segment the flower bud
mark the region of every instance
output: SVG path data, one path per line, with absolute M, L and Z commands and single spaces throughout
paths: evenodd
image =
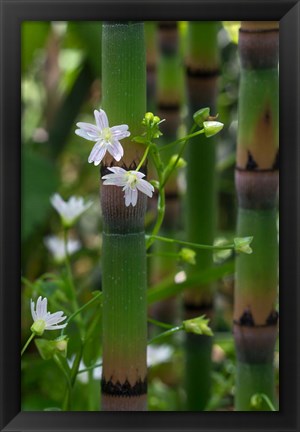
M 203 122 L 207 120 L 210 114 L 210 108 L 206 107 L 207 108 L 203 108 L 197 111 L 193 114 L 193 118 L 196 124 L 201 127 L 203 126 Z
M 196 334 L 209 336 L 213 336 L 213 333 L 211 329 L 208 325 L 209 319 L 205 319 L 204 316 L 200 316 L 202 317 L 199 317 L 188 320 L 183 321 L 183 327 L 186 332 L 194 333 Z
M 223 129 L 224 125 L 225 124 L 215 121 L 205 121 L 203 122 L 204 132 L 206 137 L 211 137 L 213 136 Z
M 184 159 L 180 157 L 176 165 L 176 168 L 184 168 L 187 164 L 187 163 Z M 170 162 L 171 166 L 173 166 L 176 161 L 178 157 L 178 155 L 176 154 L 171 157 Z
M 235 251 L 238 252 L 243 253 L 250 254 L 252 253 L 252 249 L 250 246 L 251 241 L 252 243 L 253 237 L 251 236 L 247 237 L 242 237 L 234 238 Z
M 195 265 L 196 263 L 196 253 L 194 250 L 187 248 L 182 248 L 179 254 L 179 255 L 182 260 L 183 261 L 189 264 Z
M 260 410 L 262 408 L 263 400 L 262 396 L 259 394 L 255 394 L 251 397 L 250 402 L 251 408 L 258 410 Z
M 32 332 L 39 336 L 43 335 L 44 331 L 45 331 L 46 323 L 43 319 L 38 319 L 40 320 L 37 320 L 32 324 L 31 329 Z

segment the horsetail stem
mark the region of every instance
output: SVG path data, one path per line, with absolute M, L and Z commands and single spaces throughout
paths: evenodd
M 264 393 L 274 405 L 275 401 L 275 389 L 273 364 L 274 350 L 277 333 L 277 323 L 278 315 L 275 309 L 277 296 L 278 251 L 276 222 L 277 214 L 276 207 L 278 183 L 278 22 L 242 22 L 239 35 L 239 52 L 242 66 L 239 96 L 239 121 L 237 151 L 236 186 L 239 206 L 238 215 L 238 236 L 246 232 L 254 236 L 253 244 L 254 252 L 252 256 L 246 258 L 242 256 L 237 257 L 234 314 L 234 334 L 238 361 L 235 406 L 237 411 L 248 411 L 252 409 L 251 402 L 252 396 L 257 393 Z
M 216 209 L 215 149 L 216 139 L 201 135 L 191 139 L 187 151 L 187 182 L 186 205 L 186 235 L 188 241 L 205 244 L 213 244 L 215 233 Z M 217 87 L 217 82 L 219 71 L 219 56 L 217 40 L 218 22 L 189 22 L 188 27 L 186 66 L 190 116 L 200 108 L 209 107 L 212 114 L 215 114 Z M 204 410 L 210 397 L 211 379 L 211 358 L 212 338 L 201 335 L 186 334 L 186 377 L 187 409 L 194 411 Z M 213 305 L 212 284 L 192 286 L 184 292 L 184 311 L 186 319 L 204 313 L 211 318 Z M 197 250 L 196 265 L 187 267 L 187 275 L 191 276 L 195 272 L 211 268 L 213 264 L 211 251 Z
M 146 196 L 140 193 L 136 206 L 125 207 L 122 189 L 116 186 L 102 185 L 101 200 L 103 219 L 103 253 L 102 257 L 103 293 L 103 364 L 102 387 L 102 409 L 108 411 L 139 411 L 146 410 L 147 374 L 146 356 L 147 338 L 146 279 L 146 253 L 144 227 L 144 219 L 146 208 Z M 129 140 L 140 133 L 141 121 L 146 110 L 146 91 L 144 25 L 139 22 L 108 22 L 103 24 L 103 46 L 102 50 L 103 106 L 112 124 L 127 124 L 132 136 L 122 141 L 124 156 L 119 163 L 129 169 L 138 165 L 145 149 Z M 106 159 L 102 170 L 105 171 L 111 160 Z M 145 172 L 145 165 L 140 169 Z

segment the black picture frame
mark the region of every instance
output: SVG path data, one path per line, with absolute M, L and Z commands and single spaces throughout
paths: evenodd
M 0 304 L 1 329 L 0 338 L 1 351 L 0 360 L 0 431 L 118 431 L 124 430 L 143 431 L 246 431 L 276 431 L 285 432 L 300 431 L 299 408 L 300 396 L 300 337 L 299 247 L 300 241 L 298 224 L 299 218 L 299 187 L 300 183 L 299 132 L 300 115 L 299 104 L 300 3 L 294 0 L 249 0 L 245 1 L 209 0 L 186 1 L 166 0 L 140 1 L 94 0 L 1 0 L 1 103 L 0 107 L 1 119 L 1 162 L 0 274 L 1 279 Z M 280 350 L 280 412 L 231 413 L 227 412 L 120 412 L 116 413 L 102 412 L 20 412 L 20 246 L 21 198 L 20 115 L 21 97 L 20 62 L 21 22 L 29 20 L 35 21 L 48 20 L 98 20 L 280 20 L 280 230 Z

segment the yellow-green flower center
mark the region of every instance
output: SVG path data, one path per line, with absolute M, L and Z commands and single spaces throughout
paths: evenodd
M 46 324 L 45 320 L 41 319 L 37 320 L 36 320 L 31 327 L 31 331 L 39 336 L 41 336 L 44 332 L 46 325 Z
M 135 189 L 137 181 L 138 180 L 136 174 L 135 174 L 130 171 L 127 174 L 127 179 L 128 183 L 131 188 L 131 189 Z
M 105 128 L 104 128 L 101 133 L 102 138 L 106 141 L 109 142 L 111 141 L 112 135 L 111 131 L 109 127 Z

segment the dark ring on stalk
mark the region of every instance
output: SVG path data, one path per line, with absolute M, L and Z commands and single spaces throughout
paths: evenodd
M 158 110 L 171 111 L 175 111 L 179 110 L 180 106 L 178 103 L 172 103 L 164 102 L 160 102 L 158 105 Z
M 241 33 L 259 34 L 264 33 L 279 32 L 279 30 L 278 28 L 264 29 L 254 29 L 256 30 L 244 29 L 240 28 L 239 31 Z
M 177 29 L 177 21 L 159 21 L 158 26 L 159 29 L 170 30 L 168 29 L 172 30 Z
M 102 164 L 100 170 L 101 177 L 108 174 L 111 174 L 111 172 L 108 168 L 116 166 L 119 166 L 124 169 L 128 171 L 132 170 L 136 170 L 138 164 L 136 161 L 132 161 L 129 167 L 124 163 L 121 165 L 115 165 L 113 161 L 112 161 L 110 165 L 106 165 Z M 141 167 L 139 171 L 146 175 L 147 175 L 147 165 L 148 161 L 146 161 L 146 163 Z
M 147 393 L 147 380 L 146 378 L 142 381 L 140 377 L 133 386 L 132 386 L 127 379 L 122 385 L 118 380 L 116 383 L 113 383 L 111 379 L 107 382 L 104 377 L 101 381 L 101 387 L 102 393 L 108 395 L 112 396 L 133 397 L 139 396 L 143 395 Z
M 242 315 L 239 319 L 240 320 L 233 320 L 233 323 L 238 326 L 243 327 L 250 327 L 261 328 L 271 326 L 276 326 L 278 322 L 279 317 L 279 313 L 275 310 L 271 311 L 269 315 L 266 320 L 265 324 L 256 325 L 254 321 L 253 316 L 250 310 L 246 310 Z
M 188 302 L 184 302 L 184 307 L 186 311 L 197 311 L 201 316 L 201 312 L 202 314 L 206 311 L 211 311 L 213 308 L 213 303 L 207 303 L 197 304 Z
M 242 168 L 238 166 L 235 166 L 235 170 L 241 172 L 247 172 L 264 173 L 273 172 L 278 171 L 278 167 L 274 167 L 266 169 L 256 169 Z
M 220 69 L 214 69 L 208 70 L 195 68 L 188 66 L 186 66 L 186 71 L 188 76 L 191 77 L 198 77 L 203 79 L 208 78 L 218 77 L 220 74 Z

